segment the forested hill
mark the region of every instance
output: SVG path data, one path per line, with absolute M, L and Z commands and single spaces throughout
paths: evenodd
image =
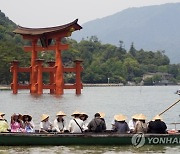
M 176 83 L 180 81 L 180 65 L 170 64 L 169 58 L 161 51 L 155 51 L 155 52 L 143 50 L 144 49 L 137 50 L 133 43 L 129 47 L 127 51 L 124 47 L 124 44 L 121 40 L 117 46 L 109 44 L 105 44 L 101 43 L 97 37 L 93 36 L 85 40 L 78 42 L 72 39 L 62 39 L 63 43 L 67 43 L 70 44 L 70 48 L 66 51 L 62 52 L 64 66 L 72 66 L 75 59 L 81 59 L 84 61 L 83 64 L 84 70 L 82 74 L 82 79 L 83 83 L 107 83 L 109 77 L 111 83 L 123 83 L 125 84 L 129 81 L 139 83 L 144 80 L 145 84 L 150 85 L 163 80 L 162 74 L 156 74 L 151 78 L 145 80 L 143 79 L 143 75 L 147 73 L 157 73 L 155 72 L 163 73 L 172 77 L 168 79 L 173 83 Z M 10 62 L 15 59 L 19 60 L 21 66 L 29 66 L 30 60 L 30 53 L 27 53 L 22 50 L 23 42 L 20 36 L 11 32 L 16 28 L 16 25 L 10 20 L 1 12 L 0 13 L 0 67 L 0 84 L 11 84 Z M 54 51 L 52 52 L 46 52 L 38 53 L 38 58 L 45 59 L 45 63 L 50 60 L 54 60 Z M 19 73 L 18 79 L 22 82 L 29 81 L 29 73 Z M 65 74 L 65 82 L 73 83 L 75 78 L 74 74 L 70 73 L 71 74 Z M 47 83 L 49 79 L 49 75 L 44 72 L 43 77 L 44 83 Z
M 118 45 L 119 40 L 123 41 L 128 50 L 128 48 L 133 41 L 137 49 L 154 50 L 152 51 L 159 50 L 164 50 L 170 59 L 172 63 L 180 63 L 180 7 L 180 3 L 175 3 L 173 4 L 166 4 L 154 6 L 150 6 L 135 8 L 130 8 L 109 16 L 103 18 L 90 21 L 82 25 L 83 29 L 79 32 L 78 32 L 73 35 L 73 39 L 79 41 L 83 38 L 91 37 L 93 35 L 97 36 L 103 43 L 108 43 Z
M 25 58 L 22 62 L 26 63 L 25 62 L 26 58 L 25 57 L 26 53 L 23 52 L 22 47 L 22 43 L 23 43 L 20 36 L 14 34 L 13 31 L 16 27 L 16 24 L 7 17 L 6 17 L 4 13 L 0 11 L 0 84 L 6 84 L 10 83 L 11 78 L 10 69 L 10 63 L 11 61 L 16 59 L 21 60 L 24 58 Z

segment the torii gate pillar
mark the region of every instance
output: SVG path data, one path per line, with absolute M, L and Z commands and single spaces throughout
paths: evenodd
M 61 53 L 61 49 L 60 51 L 61 47 L 61 43 L 60 42 L 61 38 L 57 38 L 59 39 L 56 39 L 56 52 L 55 59 L 56 63 L 55 64 L 56 68 L 55 81 L 56 86 L 55 93 L 59 95 L 60 95 L 64 93 L 63 88 L 64 83 L 63 76 L 63 67 Z

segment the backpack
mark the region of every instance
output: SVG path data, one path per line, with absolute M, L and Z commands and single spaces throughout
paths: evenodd
M 102 132 L 102 130 L 101 121 L 98 126 L 95 119 L 96 127 L 94 131 L 97 132 Z

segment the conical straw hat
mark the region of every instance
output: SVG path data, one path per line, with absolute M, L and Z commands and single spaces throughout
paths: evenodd
M 105 113 L 103 112 L 97 112 L 99 113 L 101 118 L 104 118 L 105 117 Z
M 84 112 L 83 112 L 79 115 L 82 116 L 86 116 L 88 119 L 88 115 Z
M 157 115 L 152 119 L 155 120 L 162 120 L 162 117 L 158 115 Z
M 137 116 L 138 120 L 145 120 L 146 118 L 147 117 L 143 114 L 140 114 Z
M 6 113 L 0 112 L 0 116 L 4 116 L 5 114 Z
M 50 116 L 46 114 L 42 114 L 41 119 L 41 121 L 43 121 L 49 117 Z
M 132 119 L 138 119 L 138 115 L 140 114 L 136 114 L 132 116 Z
M 64 112 L 60 111 L 55 115 L 58 116 L 66 116 L 66 114 Z
M 118 114 L 120 115 L 115 115 L 114 118 L 116 121 L 124 121 L 128 118 L 122 114 Z
M 78 111 L 77 111 L 73 112 L 74 113 L 70 116 L 78 115 L 82 114 Z

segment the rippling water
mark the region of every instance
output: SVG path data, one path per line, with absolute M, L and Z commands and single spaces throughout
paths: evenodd
M 88 113 L 89 117 L 89 120 L 91 120 L 96 112 L 101 111 L 106 113 L 105 119 L 109 130 L 112 126 L 110 125 L 114 115 L 120 113 L 125 114 L 128 118 L 127 122 L 133 114 L 140 113 L 144 113 L 148 117 L 148 121 L 152 119 L 152 117 L 166 109 L 169 106 L 178 100 L 180 97 L 173 93 L 180 87 L 176 86 L 152 86 L 148 87 L 142 86 L 143 87 L 133 86 L 135 87 L 130 86 L 128 87 L 125 86 L 121 87 L 85 87 L 83 90 L 81 95 L 77 96 L 73 90 L 65 90 L 65 95 L 58 97 L 48 94 L 48 91 L 44 91 L 44 93 L 42 96 L 30 95 L 28 91 L 19 91 L 19 94 L 13 95 L 11 91 L 0 91 L 0 105 L 1 103 L 0 111 L 6 113 L 6 118 L 9 122 L 10 116 L 14 113 L 20 113 L 25 114 L 27 113 L 33 115 L 33 120 L 36 126 L 36 129 L 38 129 L 41 114 L 46 113 L 50 115 L 50 121 L 53 121 L 56 113 L 60 110 L 64 111 L 67 115 L 66 120 L 69 121 L 71 117 L 73 111 L 77 110 Z M 0 153 L 24 153 L 24 149 L 29 153 L 47 153 L 45 152 L 54 153 L 121 153 L 133 153 L 146 152 L 155 153 L 169 152 L 178 153 L 180 150 L 179 146 L 170 147 L 156 146 L 144 146 L 143 148 L 137 149 L 131 146 L 119 147 L 96 147 L 76 146 L 68 147 L 61 146 L 57 147 L 0 147 Z M 180 122 L 180 103 L 162 115 L 164 120 L 168 125 L 169 130 L 175 127 L 169 123 L 173 122 Z
M 33 147 L 27 146 L 29 147 L 24 146 L 8 147 L 0 147 L 0 152 L 1 154 L 12 153 L 24 154 L 28 153 L 33 154 L 43 153 L 56 154 L 56 153 L 61 154 L 88 154 L 86 153 L 93 154 L 117 154 L 121 153 L 125 154 L 136 153 L 171 153 L 173 152 L 175 154 L 180 152 L 180 146 L 160 146 L 156 145 L 158 146 L 144 146 L 140 148 L 136 148 L 132 146 L 123 146 L 119 147 L 115 146 L 50 146 L 42 147 L 44 146 L 38 147 Z

